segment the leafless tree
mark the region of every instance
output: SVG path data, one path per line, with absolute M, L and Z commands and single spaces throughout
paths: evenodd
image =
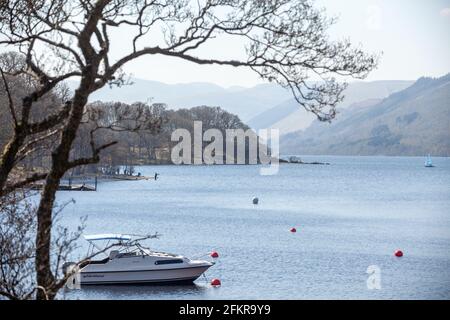
M 0 298 L 3 297 L 13 300 L 26 299 L 31 299 L 37 291 L 42 291 L 45 295 L 49 288 L 42 288 L 36 285 L 34 260 L 36 251 L 35 243 L 33 239 L 35 237 L 37 217 L 36 214 L 36 207 L 30 199 L 32 195 L 29 191 L 16 191 L 8 194 L 0 198 Z M 52 241 L 52 249 L 50 253 L 52 260 L 52 270 L 58 279 L 53 285 L 53 290 L 57 290 L 64 286 L 65 280 L 70 275 L 62 275 L 61 265 L 66 261 L 72 252 L 81 233 L 84 228 L 84 217 L 81 221 L 80 226 L 76 231 L 72 232 L 62 226 L 57 223 L 58 215 L 68 203 L 59 206 L 56 206 L 53 216 L 53 224 L 58 224 L 55 228 L 55 235 Z
M 0 45 L 13 48 L 23 56 L 24 66 L 18 71 L 34 79 L 34 90 L 20 98 L 20 106 L 13 106 L 14 101 L 8 102 L 13 122 L 13 135 L 5 146 L 0 159 L 0 193 L 5 194 L 5 188 L 13 189 L 45 177 L 45 185 L 37 210 L 36 253 L 35 257 L 36 279 L 38 286 L 45 289 L 37 291 L 37 299 L 52 298 L 57 294 L 54 288 L 55 276 L 51 269 L 50 256 L 52 216 L 57 188 L 64 173 L 74 167 L 99 162 L 101 151 L 116 143 L 112 141 L 97 145 L 94 137 L 91 141 L 91 155 L 79 158 L 71 159 L 71 150 L 84 116 L 89 95 L 107 84 L 120 85 L 124 83 L 121 69 L 127 63 L 142 56 L 162 55 L 200 64 L 249 68 L 268 81 L 273 81 L 291 90 L 299 105 L 316 114 L 321 121 L 334 118 L 336 104 L 341 100 L 345 84 L 336 81 L 335 74 L 362 78 L 375 67 L 378 57 L 364 53 L 360 48 L 352 47 L 348 41 L 331 41 L 326 32 L 334 20 L 328 18 L 308 0 L 114 0 L 37 0 L 33 1 L 5 0 L 0 3 Z M 48 172 L 31 175 L 9 185 L 8 180 L 16 162 L 19 152 L 31 135 L 47 132 L 60 125 L 57 142 L 51 153 L 51 166 Z M 78 78 L 79 82 L 74 94 L 51 113 L 34 123 L 29 116 L 36 103 L 69 78 Z M 244 43 L 246 57 L 241 59 L 201 56 L 201 48 L 225 38 L 235 39 Z M 129 33 L 129 53 L 119 57 L 112 55 L 114 34 L 118 28 Z M 321 81 L 307 82 L 313 74 Z M 8 69 L 1 73 L 8 75 Z

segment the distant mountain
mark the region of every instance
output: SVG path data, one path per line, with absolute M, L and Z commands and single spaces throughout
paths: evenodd
M 430 153 L 434 155 L 450 156 L 450 74 L 440 78 L 421 78 L 408 88 L 393 94 L 379 102 L 373 101 L 366 102 L 366 105 L 355 105 L 343 110 L 331 124 L 315 121 L 308 129 L 282 136 L 280 149 L 283 154 L 319 154 L 342 155 L 424 155 Z
M 138 101 L 146 101 L 158 103 L 166 103 L 171 109 L 188 108 L 204 105 L 211 106 L 218 106 L 229 112 L 237 115 L 245 122 L 255 129 L 275 127 L 281 128 L 281 134 L 292 132 L 308 127 L 316 117 L 301 108 L 292 97 L 291 92 L 275 84 L 270 83 L 257 85 L 250 88 L 236 86 L 224 88 L 215 84 L 202 82 L 175 84 L 168 84 L 156 81 L 132 78 L 132 84 L 120 87 L 105 87 L 91 95 L 90 101 L 119 101 L 127 103 L 132 103 Z M 346 98 L 340 107 L 344 108 L 352 103 L 372 98 L 383 98 L 396 91 L 403 89 L 413 83 L 408 81 L 378 81 L 374 82 L 353 82 L 346 91 Z M 69 87 L 75 89 L 75 82 L 68 82 Z
M 273 105 L 285 100 L 290 97 L 290 93 L 286 90 L 279 86 L 274 84 L 261 84 L 254 87 L 236 90 L 236 88 L 226 89 L 220 92 L 197 94 L 186 97 L 177 98 L 169 104 L 177 108 L 180 107 L 192 107 L 201 105 L 218 106 L 229 112 L 237 115 L 245 122 L 272 107 Z
M 306 112 L 291 96 L 289 99 L 264 112 L 249 120 L 248 125 L 254 129 L 275 128 L 279 129 L 281 134 L 285 134 L 306 129 L 316 118 L 313 114 Z M 345 99 L 337 108 L 346 108 L 355 103 L 370 99 L 381 99 L 386 97 L 395 92 L 402 90 L 411 85 L 414 81 L 375 81 L 371 82 L 354 82 L 349 84 L 348 88 L 344 91 Z
M 204 105 L 213 106 L 218 106 L 231 113 L 238 115 L 243 121 L 247 121 L 290 97 L 290 92 L 274 84 L 262 84 L 249 88 L 235 86 L 228 88 L 224 88 L 214 84 L 208 83 L 166 84 L 161 82 L 139 79 L 132 79 L 132 85 L 111 88 L 107 87 L 101 89 L 90 97 L 90 101 L 119 101 L 127 103 L 132 103 L 138 101 L 146 101 L 166 103 L 171 109 L 188 108 Z M 75 88 L 75 83 L 71 82 L 68 87 Z

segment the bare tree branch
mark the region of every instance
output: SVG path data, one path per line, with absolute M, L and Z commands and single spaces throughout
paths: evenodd
M 10 111 L 12 117 L 16 128 L 18 124 L 17 119 L 17 117 L 14 108 L 14 104 L 12 98 L 11 92 L 10 92 L 8 83 L 5 77 L 5 75 L 2 68 L 0 68 L 0 71 L 2 78 L 5 90 L 7 94 L 8 100 L 8 104 Z

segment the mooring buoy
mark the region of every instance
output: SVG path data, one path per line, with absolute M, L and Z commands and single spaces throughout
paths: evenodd
M 220 280 L 215 278 L 216 279 L 212 279 L 211 281 L 211 285 L 215 287 L 221 286 L 221 282 Z

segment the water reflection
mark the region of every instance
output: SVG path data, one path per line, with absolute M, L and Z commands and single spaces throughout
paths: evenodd
M 168 299 L 172 298 L 183 299 L 192 299 L 190 298 L 201 299 L 205 296 L 209 287 L 206 283 L 198 283 L 200 284 L 182 285 L 108 285 L 82 286 L 82 289 L 74 290 L 67 289 L 63 290 L 63 298 L 66 299 Z

